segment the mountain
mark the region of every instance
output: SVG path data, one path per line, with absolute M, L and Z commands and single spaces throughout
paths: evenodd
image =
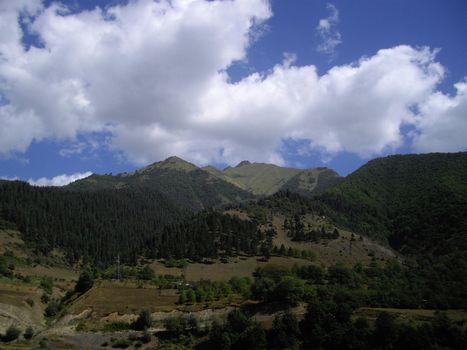
M 347 177 L 338 185 L 327 190 L 315 200 L 331 210 L 327 213 L 338 223 L 370 237 L 387 239 L 393 247 L 404 253 L 413 254 L 427 254 L 442 255 L 457 251 L 467 252 L 467 152 L 446 154 L 439 153 L 416 155 L 397 155 L 372 160 Z
M 325 168 L 299 169 L 276 166 L 272 164 L 241 162 L 235 167 L 228 167 L 222 171 L 212 166 L 201 168 L 178 157 L 172 156 L 163 161 L 152 164 L 131 173 L 123 173 L 116 175 L 100 175 L 94 174 L 87 178 L 79 180 L 65 187 L 72 190 L 127 189 L 140 187 L 158 191 L 166 196 L 176 204 L 194 211 L 206 208 L 252 199 L 257 196 L 266 196 L 271 195 L 280 190 L 288 190 L 308 196 L 320 193 L 324 190 L 340 182 L 342 178 L 335 171 Z
M 234 167 L 228 167 L 222 171 L 210 166 L 203 169 L 213 175 L 257 196 L 266 196 L 271 195 L 280 190 L 290 190 L 308 196 L 319 192 L 339 182 L 341 178 L 337 173 L 330 169 L 324 168 L 301 169 L 282 167 L 273 164 L 255 163 L 251 163 L 248 161 L 243 161 Z
M 193 211 L 197 211 L 206 208 L 253 198 L 252 194 L 232 184 L 201 169 L 196 166 L 177 157 L 170 157 L 163 161 L 152 164 L 132 173 L 124 173 L 116 175 L 98 175 L 94 174 L 87 178 L 76 181 L 65 187 L 70 190 L 89 191 L 101 189 L 129 189 L 142 188 L 157 191 L 165 196 L 176 205 Z

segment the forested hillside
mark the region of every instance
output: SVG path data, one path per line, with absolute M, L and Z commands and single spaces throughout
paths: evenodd
M 189 215 L 186 211 L 175 205 L 159 192 L 135 189 L 130 190 L 101 190 L 89 192 L 70 191 L 59 188 L 44 188 L 31 186 L 22 182 L 0 182 L 0 215 L 4 220 L 14 223 L 22 233 L 23 239 L 45 254 L 54 248 L 64 248 L 69 262 L 75 262 L 81 259 L 102 264 L 111 263 L 119 253 L 125 260 L 133 261 L 144 249 L 149 238 L 160 232 L 168 224 L 179 221 Z
M 330 189 L 317 198 L 317 204 L 322 205 L 335 222 L 371 237 L 388 240 L 392 246 L 404 253 L 429 254 L 440 255 L 457 251 L 467 251 L 467 152 L 450 154 L 400 155 L 376 159 L 371 161 L 350 175 L 340 184 Z
M 74 263 L 81 260 L 103 266 L 111 264 L 119 254 L 124 262 L 134 263 L 139 255 L 151 258 L 189 258 L 196 261 L 205 258 L 216 258 L 220 255 L 226 256 L 242 253 L 256 255 L 261 246 L 269 242 L 269 251 L 271 247 L 271 233 L 261 232 L 255 222 L 228 216 L 212 210 L 207 210 L 194 214 L 174 204 L 163 195 L 153 190 L 132 189 L 84 191 L 74 191 L 57 188 L 42 188 L 15 181 L 0 183 L 0 223 L 17 227 L 22 233 L 22 238 L 39 252 L 46 254 L 54 248 L 62 248 L 65 252 L 69 262 Z

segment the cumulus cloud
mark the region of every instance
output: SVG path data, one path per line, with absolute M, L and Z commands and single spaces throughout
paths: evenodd
M 61 150 L 64 157 L 83 153 L 82 135 L 105 134 L 105 148 L 122 151 L 131 162 L 144 164 L 175 154 L 198 164 L 217 162 L 233 164 L 243 159 L 285 164 L 280 152 L 283 139 L 308 140 L 311 148 L 321 150 L 326 158 L 340 151 L 354 152 L 366 157 L 399 147 L 405 140 L 400 128 L 406 124 L 415 127 L 414 139 L 419 148 L 431 140 L 423 141 L 425 136 L 440 128 L 434 124 L 466 123 L 454 104 L 465 105 L 465 93 L 460 82 L 457 96 L 444 96 L 445 102 L 432 102 L 441 94 L 435 90 L 444 75 L 444 69 L 436 60 L 436 50 L 400 46 L 378 51 L 373 55 L 347 65 L 337 66 L 320 76 L 314 65 L 296 66 L 293 55 L 288 55 L 269 72 L 252 74 L 233 84 L 225 71 L 236 62 L 246 60 L 248 49 L 260 29 L 272 15 L 268 0 L 209 1 L 205 0 L 136 0 L 108 8 L 72 13 L 58 3 L 44 8 L 37 0 L 34 6 L 0 6 L 0 23 L 8 22 L 7 28 L 17 28 L 6 35 L 0 34 L 0 94 L 6 103 L 0 104 L 0 153 L 25 152 L 33 140 L 51 139 L 70 140 L 72 145 Z M 30 16 L 27 30 L 39 38 L 42 46 L 26 49 L 22 43 L 23 34 L 18 19 L 21 13 Z M 465 142 L 446 140 L 447 131 L 437 133 L 437 139 L 450 150 L 465 146 Z M 336 23 L 332 13 L 326 25 Z
M 77 173 L 69 175 L 64 174 L 56 176 L 52 178 L 43 177 L 35 180 L 30 178 L 27 182 L 35 186 L 63 186 L 67 185 L 72 182 L 76 181 L 80 179 L 88 177 L 92 175 L 92 172 L 86 172 L 84 173 Z
M 329 13 L 329 16 L 325 18 L 319 20 L 319 24 L 316 28 L 318 35 L 322 42 L 318 45 L 317 50 L 322 53 L 328 55 L 332 59 L 335 55 L 335 51 L 336 47 L 342 43 L 342 38 L 341 34 L 337 28 L 339 21 L 339 13 L 337 8 L 333 4 L 327 3 L 327 9 Z
M 451 96 L 438 92 L 433 94 L 419 106 L 420 113 L 416 121 L 417 131 L 414 138 L 414 145 L 416 150 L 421 152 L 465 150 L 467 146 L 467 81 L 455 84 L 456 90 L 456 94 Z

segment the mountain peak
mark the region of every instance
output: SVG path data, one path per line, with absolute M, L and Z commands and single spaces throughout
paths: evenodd
M 171 156 L 163 161 L 157 162 L 150 165 L 142 169 L 141 168 L 141 172 L 149 172 L 155 169 L 168 169 L 179 170 L 189 172 L 198 169 L 197 166 L 182 159 L 176 156 Z
M 251 163 L 251 162 L 247 160 L 245 160 L 241 161 L 238 165 L 237 163 L 236 168 L 247 165 L 250 165 Z

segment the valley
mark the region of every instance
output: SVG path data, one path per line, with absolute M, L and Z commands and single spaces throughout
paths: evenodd
M 467 204 L 467 153 L 396 156 L 374 160 L 344 179 L 329 169 L 296 169 L 246 162 L 228 169 L 199 168 L 174 156 L 134 172 L 115 175 L 94 175 L 61 188 L 38 188 L 16 181 L 0 181 L 0 321 L 1 349 L 64 348 L 220 349 L 229 341 L 254 349 L 258 339 L 264 339 L 264 344 L 277 344 L 276 335 L 294 323 L 295 335 L 289 337 L 305 348 L 311 343 L 322 342 L 324 348 L 372 343 L 383 324 L 390 324 L 395 342 L 402 342 L 404 332 L 426 344 L 459 349 L 465 340 L 467 313 L 467 281 L 465 275 L 467 264 L 466 224 Z M 453 334 L 450 339 L 440 338 L 441 331 Z M 317 325 L 326 333 L 335 337 L 320 336 Z

